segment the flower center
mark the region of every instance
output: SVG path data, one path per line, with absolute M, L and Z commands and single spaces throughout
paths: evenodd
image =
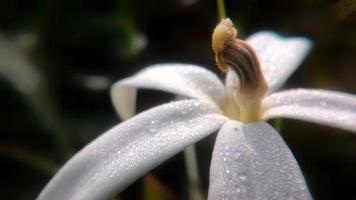
M 258 59 L 254 50 L 249 44 L 242 40 L 236 39 L 237 31 L 230 19 L 222 19 L 215 29 L 212 36 L 212 46 L 215 53 L 215 58 L 218 66 L 222 71 L 226 72 L 229 68 L 235 71 L 239 79 L 239 83 L 235 86 L 236 100 L 239 106 L 240 112 L 240 120 L 244 122 L 260 121 L 260 111 L 262 99 L 266 92 L 268 87 L 263 75 Z

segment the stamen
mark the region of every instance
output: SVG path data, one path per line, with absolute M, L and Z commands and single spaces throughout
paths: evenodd
M 246 109 L 246 112 L 253 112 L 248 108 L 252 106 L 257 106 L 257 111 L 253 111 L 254 112 L 259 112 L 259 105 L 262 98 L 267 90 L 267 85 L 262 72 L 258 59 L 254 50 L 249 44 L 242 40 L 236 39 L 237 31 L 230 19 L 223 19 L 215 28 L 212 38 L 212 45 L 215 55 L 217 65 L 222 71 L 226 72 L 229 67 L 236 72 L 240 82 L 236 87 L 238 100 L 241 112 Z M 246 118 L 254 118 L 252 119 L 246 119 L 246 121 L 255 120 L 258 118 L 258 113 L 252 115 Z M 245 115 L 242 112 L 241 117 Z
M 226 71 L 229 66 L 237 73 L 241 82 L 239 86 L 241 90 L 250 90 L 265 84 L 265 82 L 257 57 L 253 48 L 247 43 L 242 40 L 236 39 L 237 32 L 232 23 L 230 19 L 223 19 L 217 26 L 214 31 L 213 36 L 213 48 L 215 52 L 217 65 L 222 71 Z

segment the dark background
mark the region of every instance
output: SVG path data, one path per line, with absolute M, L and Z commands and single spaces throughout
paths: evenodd
M 216 1 L 188 0 L 154 1 L 150 0 L 103 1 L 55 0 L 42 1 L 12 0 L 0 0 L 0 34 L 18 48 L 20 53 L 27 57 L 37 71 L 40 86 L 34 91 L 28 92 L 21 90 L 16 86 L 24 80 L 32 80 L 30 75 L 21 76 L 20 71 L 11 77 L 6 75 L 6 67 L 0 67 L 0 199 L 34 199 L 58 168 L 67 158 L 101 133 L 118 123 L 119 119 L 114 111 L 109 98 L 109 87 L 115 81 L 128 76 L 150 64 L 166 62 L 181 62 L 201 65 L 223 76 L 215 67 L 213 53 L 210 47 L 212 30 L 218 21 Z M 319 88 L 356 93 L 356 2 L 352 0 L 329 1 L 315 0 L 276 1 L 268 0 L 226 0 L 227 15 L 238 25 L 240 38 L 244 38 L 259 30 L 274 30 L 286 36 L 300 35 L 310 38 L 315 44 L 311 53 L 302 65 L 286 84 L 286 88 L 302 87 L 307 88 Z M 356 138 L 353 133 L 336 129 L 293 120 L 283 120 L 282 135 L 296 157 L 305 176 L 314 199 L 356 199 Z M 187 199 L 187 183 L 183 155 L 179 154 L 157 168 L 147 177 L 139 180 L 120 195 L 120 199 L 148 199 L 147 190 L 157 190 L 163 194 L 180 199 Z M 202 189 L 206 194 L 208 185 L 209 165 L 215 134 L 197 144 Z M 168 95 L 144 90 L 139 97 L 139 111 L 172 98 Z

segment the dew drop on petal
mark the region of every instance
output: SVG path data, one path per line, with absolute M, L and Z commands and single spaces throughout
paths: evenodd
M 247 176 L 244 174 L 242 175 L 240 175 L 239 178 L 240 179 L 244 181 L 245 180 L 247 180 Z

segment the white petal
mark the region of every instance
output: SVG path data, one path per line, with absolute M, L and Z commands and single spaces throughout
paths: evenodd
M 41 193 L 37 200 L 89 200 L 108 199 L 121 191 L 131 183 L 144 174 L 156 166 L 191 144 L 218 130 L 227 118 L 220 115 L 215 107 L 208 103 L 198 100 L 186 100 L 167 104 L 153 108 L 138 115 L 116 126 L 99 137 L 89 144 L 66 163 L 49 183 Z
M 237 86 L 239 82 L 238 77 L 234 70 L 229 69 L 227 73 L 226 74 L 225 82 L 226 94 L 226 99 L 227 99 L 225 104 L 224 107 L 225 114 L 230 117 L 235 119 L 239 119 L 239 115 L 240 115 L 239 111 L 238 102 L 235 100 L 237 99 L 236 86 Z
M 213 200 L 218 199 L 260 200 L 265 199 L 287 200 L 290 199 L 301 200 L 312 199 L 307 188 L 304 178 L 294 157 L 291 152 L 277 132 L 265 122 L 254 123 L 245 125 L 234 121 L 228 121 L 223 126 L 218 134 L 214 149 L 210 171 L 209 199 Z
M 216 75 L 209 71 L 199 66 L 186 64 L 158 64 L 149 67 L 141 71 L 133 76 L 120 81 L 113 85 L 111 92 L 111 95 L 115 108 L 121 117 L 125 119 L 131 117 L 135 111 L 135 107 L 136 89 L 141 88 L 162 90 L 164 91 L 191 98 L 202 99 L 222 105 L 225 95 L 225 90 L 223 85 Z
M 273 94 L 265 99 L 263 103 L 263 118 L 267 119 L 279 117 L 283 117 L 308 121 L 356 132 L 356 96 L 354 95 L 339 92 L 310 89 L 296 89 L 294 90 L 289 90 Z
M 247 39 L 247 41 L 256 51 L 258 57 L 266 80 L 269 85 L 271 91 L 278 89 L 295 70 L 302 61 L 309 51 L 312 45 L 311 41 L 305 38 L 299 37 L 285 38 L 273 32 L 267 31 L 263 31 L 254 34 Z
M 227 73 L 226 74 L 225 81 L 226 95 L 230 97 L 232 97 L 232 99 L 236 99 L 236 87 L 238 86 L 239 82 L 238 76 L 237 75 L 233 69 L 229 68 Z

